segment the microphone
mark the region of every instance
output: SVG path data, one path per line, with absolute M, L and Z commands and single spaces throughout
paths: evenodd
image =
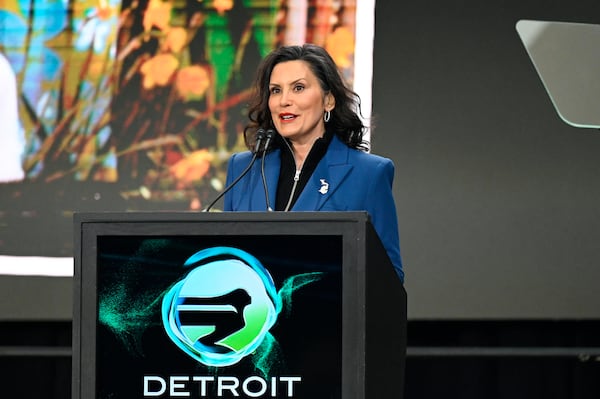
M 264 138 L 265 136 L 266 140 L 263 148 L 262 151 L 264 153 L 267 151 L 270 144 L 272 140 L 275 136 L 275 132 L 273 129 L 269 128 L 266 132 Z
M 264 169 L 266 153 L 271 141 L 274 137 L 275 133 L 273 129 L 268 129 L 265 134 L 266 140 L 264 146 L 262 150 L 261 167 L 261 175 L 265 197 L 267 207 L 267 211 L 274 211 L 270 205 L 269 194 L 268 187 L 266 181 L 266 177 Z
M 261 128 L 256 131 L 256 141 L 254 150 L 253 155 L 251 160 L 247 166 L 239 176 L 218 195 L 202 212 L 209 212 L 212 207 L 229 191 L 249 172 L 257 157 L 258 156 L 262 141 L 265 139 L 265 130 Z

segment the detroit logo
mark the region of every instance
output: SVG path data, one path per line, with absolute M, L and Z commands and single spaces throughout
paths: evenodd
M 244 251 L 229 247 L 215 247 L 200 251 L 193 255 L 183 265 L 190 268 L 188 274 L 174 285 L 164 296 L 161 309 L 163 326 L 170 339 L 184 352 L 204 365 L 216 367 L 229 366 L 235 364 L 258 348 L 269 330 L 274 324 L 281 309 L 281 302 L 270 274 L 256 258 Z

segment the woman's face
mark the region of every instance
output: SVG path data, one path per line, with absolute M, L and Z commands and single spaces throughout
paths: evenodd
M 299 60 L 281 62 L 273 68 L 270 79 L 269 88 L 269 107 L 275 128 L 284 137 L 297 144 L 309 144 L 324 134 L 325 130 L 323 115 L 325 111 L 331 111 L 335 105 L 335 98 L 329 93 L 325 93 L 322 89 L 317 78 L 311 70 L 307 62 Z

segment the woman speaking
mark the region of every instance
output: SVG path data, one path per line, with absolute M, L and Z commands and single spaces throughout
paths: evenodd
M 404 279 L 400 253 L 399 237 L 395 204 L 392 192 L 394 166 L 391 160 L 367 152 L 368 147 L 363 137 L 366 128 L 360 117 L 360 98 L 345 82 L 330 55 L 321 47 L 309 44 L 301 46 L 286 46 L 278 48 L 264 58 L 258 69 L 248 113 L 249 121 L 244 130 L 244 139 L 250 151 L 234 154 L 229 161 L 227 179 L 228 187 L 238 177 L 244 175 L 224 196 L 224 211 L 367 211 L 375 228 L 400 279 Z M 255 156 L 263 158 L 244 173 Z

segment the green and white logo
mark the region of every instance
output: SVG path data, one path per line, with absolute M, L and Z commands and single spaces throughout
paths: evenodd
M 208 366 L 221 367 L 235 364 L 258 348 L 265 336 L 276 321 L 281 308 L 281 301 L 270 274 L 256 258 L 244 251 L 229 247 L 213 247 L 198 252 L 189 258 L 183 266 L 192 268 L 187 275 L 173 286 L 164 296 L 162 304 L 162 320 L 166 333 L 177 346 L 191 357 Z

